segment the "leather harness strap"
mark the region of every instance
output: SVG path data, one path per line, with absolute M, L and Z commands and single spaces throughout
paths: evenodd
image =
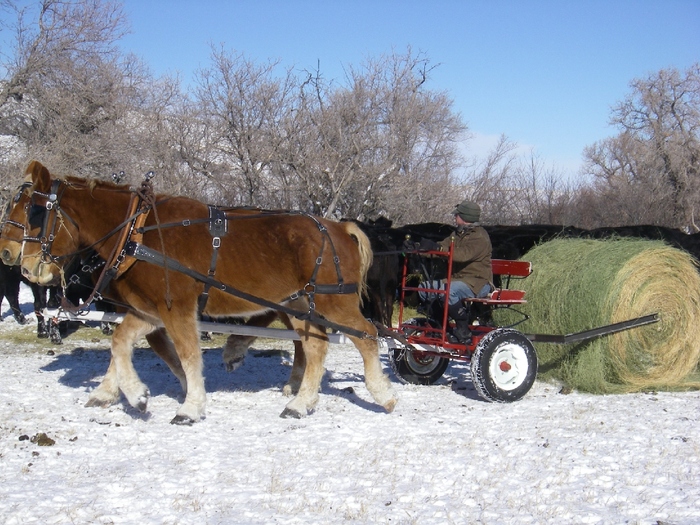
M 76 306 L 63 299 L 62 306 L 68 311 L 74 313 L 88 306 L 94 301 L 101 298 L 101 294 L 107 287 L 111 281 L 118 278 L 126 272 L 138 260 L 128 254 L 125 248 L 128 242 L 142 242 L 143 234 L 139 229 L 145 224 L 151 208 L 147 206 L 139 195 L 134 193 L 131 197 L 127 212 L 126 220 L 111 254 L 98 279 L 92 292 L 83 305 Z
M 214 278 L 218 256 L 218 251 L 221 245 L 221 238 L 227 234 L 228 230 L 228 222 L 226 217 L 226 213 L 219 208 L 209 205 L 209 231 L 212 237 L 212 245 L 213 249 L 208 276 Z M 205 283 L 204 288 L 198 299 L 198 311 L 201 316 L 209 297 L 209 290 L 211 287 L 211 283 Z
M 244 292 L 196 271 L 182 264 L 176 260 L 170 258 L 155 250 L 137 243 L 131 242 L 126 245 L 127 253 L 139 260 L 162 266 L 166 265 L 170 268 L 216 288 L 226 293 L 266 308 L 280 312 L 302 320 L 307 320 L 316 324 L 360 338 L 371 338 L 372 336 L 366 332 L 332 322 L 322 317 L 312 310 L 304 312 Z
M 161 253 L 143 245 L 143 235 L 146 230 L 145 223 L 151 210 L 156 206 L 155 201 L 145 199 L 142 192 L 134 192 L 130 200 L 125 221 L 99 242 L 119 231 L 119 236 L 112 252 L 90 296 L 82 305 L 76 306 L 64 301 L 62 306 L 66 310 L 74 313 L 89 306 L 94 300 L 98 299 L 112 280 L 120 277 L 137 261 L 145 261 L 163 266 L 185 274 L 203 283 L 204 289 L 198 300 L 199 314 L 203 311 L 212 287 L 266 308 L 270 309 L 360 338 L 373 337 L 366 332 L 331 322 L 315 312 L 314 294 L 350 294 L 359 292 L 357 283 L 345 283 L 342 277 L 339 258 L 332 239 L 327 229 L 318 219 L 307 213 L 287 211 L 286 214 L 301 214 L 313 220 L 322 234 L 321 248 L 309 281 L 303 288 L 292 294 L 281 303 L 307 296 L 309 301 L 309 310 L 304 312 L 247 293 L 214 279 L 221 240 L 228 232 L 228 220 L 236 218 L 227 214 L 225 209 L 209 205 L 209 218 L 164 225 L 157 224 L 157 228 L 175 226 L 187 226 L 195 222 L 208 222 L 213 248 L 211 261 L 207 276 L 198 272 Z M 323 252 L 328 241 L 332 253 L 338 282 L 333 284 L 319 284 L 315 283 L 323 258 Z M 56 179 L 50 195 L 40 195 L 47 198 L 46 212 L 55 207 L 58 215 L 61 192 L 57 191 L 62 183 Z M 44 256 L 53 257 L 50 252 L 56 225 L 54 218 L 50 234 L 40 239 Z M 42 233 L 48 230 L 49 214 L 45 213 Z M 253 218 L 249 215 L 241 218 Z
M 130 268 L 137 260 L 125 253 L 124 248 L 128 241 L 142 242 L 143 238 L 143 234 L 139 230 L 145 223 L 150 211 L 150 207 L 146 206 L 142 206 L 143 202 L 141 198 L 136 194 L 132 194 L 126 217 L 132 217 L 130 224 L 126 227 L 122 229 L 114 249 L 110 258 L 107 262 L 107 267 L 114 270 L 114 279 L 118 278 Z

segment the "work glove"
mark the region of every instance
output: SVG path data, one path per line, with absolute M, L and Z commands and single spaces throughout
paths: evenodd
M 426 238 L 422 238 L 417 248 L 421 251 L 440 251 L 440 245 L 436 242 Z
M 403 250 L 406 251 L 415 251 L 420 249 L 420 245 L 412 240 L 408 238 L 404 240 L 403 245 Z

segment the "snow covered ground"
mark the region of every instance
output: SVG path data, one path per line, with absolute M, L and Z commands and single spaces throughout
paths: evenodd
M 243 366 L 229 375 L 224 369 L 218 348 L 204 351 L 208 405 L 207 419 L 189 428 L 169 425 L 181 399 L 179 384 L 167 367 L 144 346 L 135 352 L 135 365 L 153 394 L 145 416 L 123 404 L 104 409 L 82 406 L 105 372 L 109 361 L 109 339 L 96 328 L 82 327 L 67 336 L 62 347 L 32 337 L 34 324 L 18 326 L 3 302 L 0 329 L 0 522 L 7 524 L 371 524 L 700 524 L 700 393 L 647 393 L 620 396 L 564 395 L 556 385 L 538 382 L 524 400 L 506 405 L 486 403 L 477 397 L 465 366 L 453 362 L 438 386 L 406 386 L 394 381 L 400 400 L 394 413 L 387 414 L 374 405 L 363 383 L 361 359 L 352 346 L 332 345 L 316 412 L 301 421 L 278 418 L 287 401 L 279 391 L 288 375 L 290 342 L 267 340 L 256 345 Z M 23 288 L 22 311 L 31 312 L 31 299 Z

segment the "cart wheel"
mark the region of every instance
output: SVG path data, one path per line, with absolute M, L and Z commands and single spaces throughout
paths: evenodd
M 391 367 L 401 382 L 409 384 L 429 385 L 435 383 L 445 372 L 449 364 L 449 359 L 437 356 L 429 355 L 419 352 L 414 352 L 408 349 L 399 349 L 395 348 L 390 350 L 389 354 Z M 432 320 L 425 318 L 416 318 L 408 321 L 408 324 L 428 326 L 437 326 Z M 405 332 L 405 336 L 416 335 L 420 335 L 422 331 L 418 329 Z
M 537 370 L 537 357 L 533 344 L 521 333 L 512 329 L 497 329 L 490 332 L 480 340 L 471 360 L 471 374 L 473 383 L 480 396 L 486 400 L 498 402 L 512 402 L 521 399 L 531 388 L 536 378 Z

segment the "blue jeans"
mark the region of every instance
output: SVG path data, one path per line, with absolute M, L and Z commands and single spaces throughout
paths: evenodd
M 454 280 L 451 283 L 448 304 L 452 305 L 462 301 L 464 299 L 478 297 L 480 298 L 485 297 L 492 291 L 491 285 L 488 283 L 484 285 L 477 295 L 465 282 Z M 447 282 L 434 280 L 420 283 L 419 288 L 433 289 L 440 290 L 445 290 Z M 421 302 L 431 301 L 437 298 L 442 299 L 443 295 L 434 293 L 419 291 L 418 294 Z

